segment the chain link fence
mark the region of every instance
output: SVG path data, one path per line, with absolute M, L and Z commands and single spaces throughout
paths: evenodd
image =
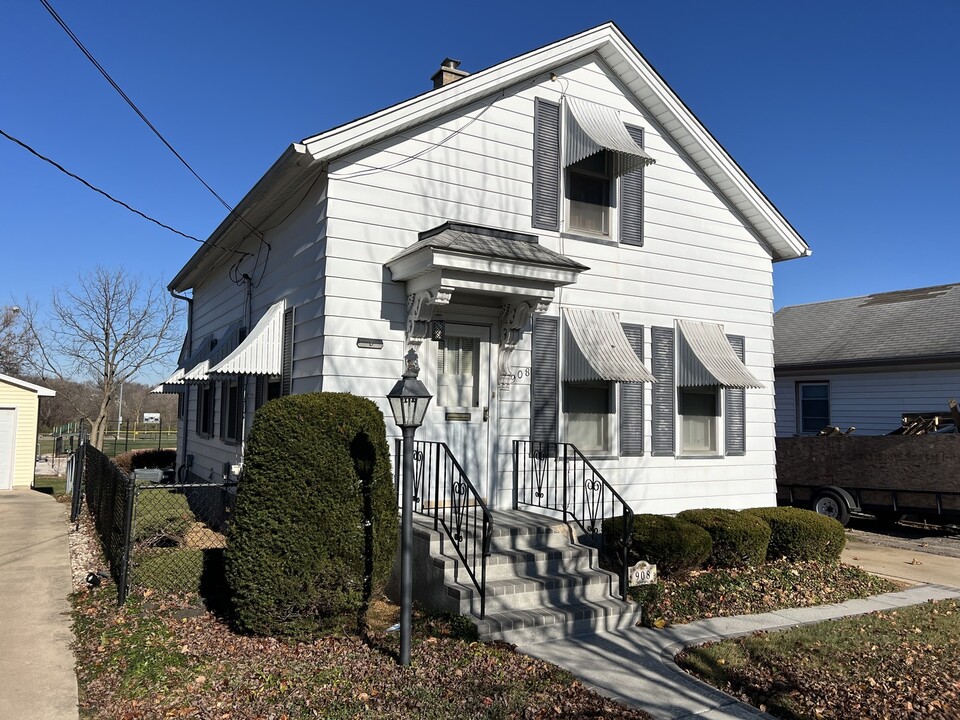
M 105 455 L 84 442 L 75 453 L 73 467 L 73 498 L 71 520 L 76 522 L 84 498 L 106 556 L 112 576 L 118 588 L 118 602 L 122 604 L 130 592 L 141 593 L 146 590 L 197 592 L 210 600 L 223 595 L 225 590 L 223 576 L 223 553 L 226 543 L 226 532 L 236 493 L 236 484 L 197 483 L 164 484 L 162 472 L 137 470 L 128 476 Z

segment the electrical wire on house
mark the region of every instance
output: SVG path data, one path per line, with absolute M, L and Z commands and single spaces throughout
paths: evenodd
M 263 242 L 263 234 L 244 218 L 204 180 L 160 132 L 123 90 L 89 51 L 47 0 L 39 0 L 58 24 L 107 81 L 148 127 L 176 157 L 194 176 L 228 211 L 232 215 L 245 225 Z
M 350 179 L 393 170 L 417 159 L 442 146 L 461 133 L 478 120 L 493 106 L 495 101 L 489 103 L 475 116 L 459 128 L 441 140 L 410 156 L 405 157 L 393 164 L 381 167 L 372 167 L 350 173 L 329 173 L 328 176 L 333 179 Z M 501 90 L 497 99 L 502 99 L 505 94 L 505 90 Z
M 227 252 L 235 253 L 241 256 L 240 261 L 245 256 L 253 257 L 251 253 L 244 252 L 222 247 L 208 241 L 203 240 L 176 229 L 154 218 L 118 199 L 79 176 L 71 172 L 55 161 L 45 156 L 24 142 L 0 129 L 0 135 L 23 148 L 38 158 L 50 164 L 66 175 L 78 181 L 90 189 L 100 194 L 131 212 L 167 230 L 185 238 L 204 245 L 208 245 Z

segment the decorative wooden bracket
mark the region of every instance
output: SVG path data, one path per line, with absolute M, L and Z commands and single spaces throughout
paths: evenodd
M 407 308 L 406 339 L 408 346 L 418 348 L 424 339 L 430 335 L 430 327 L 436 305 L 449 305 L 454 288 L 445 286 L 440 286 L 434 289 L 419 292 L 408 295 L 407 300 Z
M 515 376 L 510 363 L 511 356 L 522 336 L 522 332 L 532 316 L 544 313 L 549 305 L 551 298 L 541 298 L 511 302 L 502 306 L 500 316 L 500 338 L 498 360 L 498 390 L 507 391 L 515 380 Z

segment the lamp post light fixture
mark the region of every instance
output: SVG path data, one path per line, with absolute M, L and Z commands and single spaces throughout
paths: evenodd
M 400 643 L 400 665 L 409 665 L 410 660 L 412 590 L 412 544 L 413 540 L 412 521 L 412 492 L 414 444 L 415 431 L 422 424 L 432 396 L 418 377 L 419 371 L 418 356 L 412 348 L 405 357 L 406 369 L 402 377 L 387 395 L 396 425 L 401 428 L 402 436 L 401 548 L 401 563 L 400 574 L 401 594 Z

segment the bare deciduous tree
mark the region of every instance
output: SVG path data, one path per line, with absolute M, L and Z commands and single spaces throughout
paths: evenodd
M 181 345 L 180 309 L 172 297 L 165 294 L 157 283 L 146 284 L 140 277 L 128 275 L 123 269 L 108 269 L 98 266 L 91 273 L 79 275 L 77 287 L 53 292 L 49 317 L 41 321 L 34 305 L 24 315 L 39 349 L 33 361 L 37 371 L 44 375 L 51 374 L 60 379 L 88 379 L 94 386 L 95 412 L 88 417 L 91 424 L 91 443 L 102 450 L 109 410 L 121 385 L 161 365 Z
M 34 348 L 33 336 L 28 327 L 20 307 L 15 306 L 3 307 L 0 316 L 0 373 L 16 376 L 20 375 L 27 360 L 30 356 Z

